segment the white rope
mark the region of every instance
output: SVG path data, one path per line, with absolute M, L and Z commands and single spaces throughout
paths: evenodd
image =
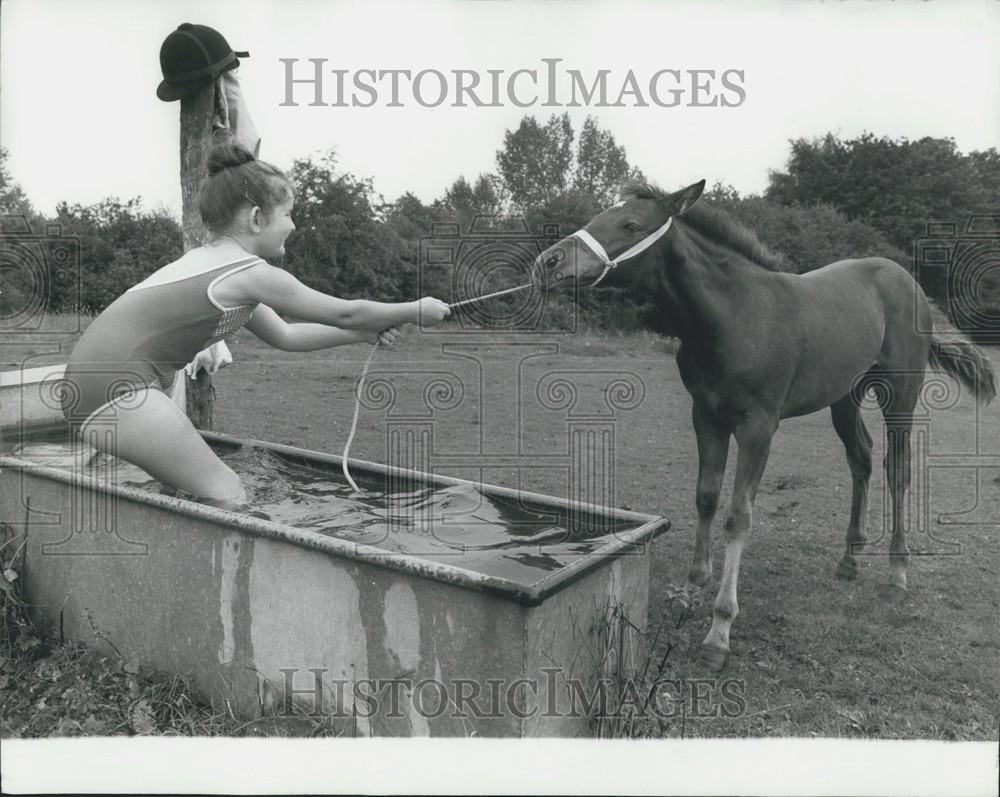
M 532 282 L 524 285 L 519 286 L 498 291 L 485 295 L 464 300 L 450 304 L 449 307 L 452 309 L 468 304 L 481 301 L 510 293 L 532 287 Z
M 356 483 L 352 478 L 349 472 L 348 461 L 348 454 L 356 432 L 360 409 L 361 397 L 365 379 L 374 356 L 380 345 L 376 342 L 373 346 L 364 365 L 363 370 L 356 387 L 355 403 L 353 416 L 350 431 L 344 449 L 342 457 L 342 470 L 346 479 L 354 492 L 361 492 Z M 531 283 L 507 289 L 482 296 L 460 301 L 448 306 L 452 309 L 467 304 L 480 301 L 532 287 Z
M 369 367 L 378 348 L 379 343 L 375 343 L 372 348 L 364 365 L 361 376 L 357 384 L 355 406 L 350 430 L 344 450 L 342 460 L 342 470 L 349 484 L 356 493 L 361 491 L 350 475 L 348 467 L 348 456 L 349 450 L 356 432 L 359 414 L 361 397 L 364 383 Z

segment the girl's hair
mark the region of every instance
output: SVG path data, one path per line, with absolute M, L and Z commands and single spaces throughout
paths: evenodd
M 199 210 L 203 222 L 208 229 L 214 231 L 223 231 L 229 228 L 238 210 L 244 207 L 259 206 L 268 216 L 278 204 L 294 196 L 293 187 L 284 172 L 272 165 L 256 159 L 248 150 L 234 143 L 223 143 L 214 145 L 208 156 L 208 177 L 202 188 L 199 199 Z

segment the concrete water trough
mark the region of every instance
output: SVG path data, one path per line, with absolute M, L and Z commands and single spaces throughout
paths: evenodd
M 42 633 L 86 642 L 151 667 L 188 676 L 199 697 L 247 718 L 301 711 L 332 716 L 350 734 L 381 735 L 577 736 L 592 733 L 587 706 L 612 676 L 621 677 L 643 657 L 640 630 L 645 628 L 651 541 L 670 526 L 666 519 L 352 459 L 351 472 L 361 487 L 380 497 L 390 522 L 372 525 L 369 507 L 364 534 L 329 532 L 248 514 L 230 512 L 125 483 L 85 464 L 84 457 L 44 456 L 66 438 L 66 429 L 51 401 L 33 398 L 59 369 L 38 369 L 0 379 L 0 518 L 6 538 L 26 539 L 22 589 Z M 518 545 L 462 546 L 467 527 L 427 515 L 439 527 L 407 523 L 424 534 L 424 548 L 396 540 L 400 506 L 394 495 L 476 495 L 493 519 L 529 518 L 548 533 L 521 537 Z M 208 432 L 203 436 L 220 455 L 254 456 L 317 480 L 341 481 L 339 456 Z M 552 542 L 556 526 L 567 531 Z

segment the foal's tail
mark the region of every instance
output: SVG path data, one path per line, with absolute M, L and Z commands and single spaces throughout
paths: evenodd
M 931 346 L 929 360 L 929 366 L 940 368 L 955 377 L 973 392 L 978 402 L 990 403 L 997 395 L 996 376 L 992 365 L 979 348 L 966 341 L 944 342 L 934 337 Z

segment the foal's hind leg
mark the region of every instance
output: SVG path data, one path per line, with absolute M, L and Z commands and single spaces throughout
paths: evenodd
M 884 463 L 888 490 L 890 495 L 890 518 L 892 533 L 890 545 L 891 585 L 903 590 L 907 588 L 906 572 L 909 559 L 909 551 L 905 539 L 905 495 L 911 480 L 911 449 L 910 442 L 913 412 L 923 380 L 923 373 L 916 375 L 901 375 L 892 380 L 892 389 L 885 405 L 882 410 L 885 421 L 887 438 Z
M 833 425 L 844 446 L 852 477 L 851 513 L 846 536 L 846 550 L 836 569 L 838 578 L 851 579 L 857 578 L 858 570 L 855 555 L 866 542 L 865 526 L 867 511 L 869 482 L 872 471 L 872 439 L 865 426 L 855 395 L 849 394 L 831 405 Z
M 699 467 L 696 496 L 696 505 L 698 521 L 692 565 L 688 577 L 689 584 L 697 588 L 703 587 L 712 576 L 711 545 L 711 526 L 717 510 L 728 455 L 730 431 L 717 421 L 710 412 L 696 401 L 692 409 L 692 417 L 697 439 Z

